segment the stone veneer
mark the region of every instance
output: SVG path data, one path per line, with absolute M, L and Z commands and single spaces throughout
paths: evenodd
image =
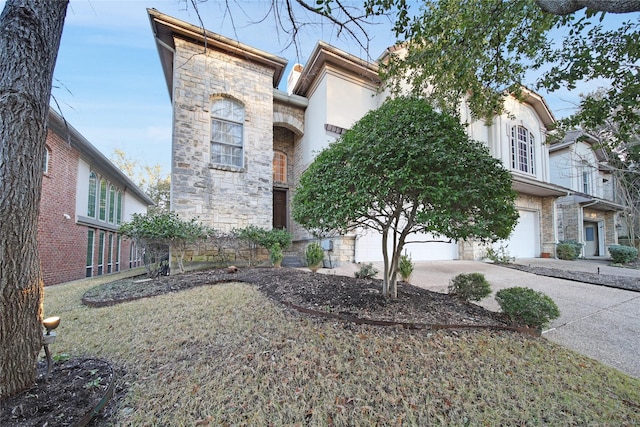
M 251 225 L 270 228 L 272 223 L 273 95 L 273 69 L 213 50 L 203 53 L 202 47 L 175 38 L 174 91 L 173 95 L 174 121 L 171 203 L 174 210 L 184 218 L 198 217 L 201 222 L 217 229 L 226 231 Z M 244 164 L 242 168 L 216 166 L 210 162 L 210 148 L 211 126 L 210 107 L 213 99 L 227 97 L 243 105 L 245 109 L 245 120 L 243 132 L 244 152 Z

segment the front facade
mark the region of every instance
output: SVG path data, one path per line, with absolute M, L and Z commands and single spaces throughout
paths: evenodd
M 305 64 L 295 64 L 288 76 L 286 93 L 278 88 L 287 64 L 285 60 L 160 13 L 155 10 L 148 10 L 174 112 L 172 175 L 172 208 L 187 218 L 197 217 L 209 226 L 225 231 L 250 225 L 284 228 L 292 232 L 299 245 L 304 244 L 312 237 L 291 219 L 289 206 L 299 178 L 318 152 L 338 138 L 367 112 L 380 106 L 388 94 L 381 90 L 377 64 L 365 61 L 322 42 L 318 43 Z M 547 133 L 555 121 L 544 100 L 533 92 L 525 90 L 523 101 L 508 97 L 506 108 L 512 114 L 495 117 L 491 124 L 472 120 L 462 105 L 462 118 L 470 123 L 468 131 L 470 137 L 486 144 L 492 154 L 512 172 L 514 189 L 518 192 L 517 207 L 520 213 L 520 221 L 510 239 L 503 243 L 512 257 L 537 257 L 545 253 L 554 254 L 557 241 L 556 216 L 556 198 L 568 195 L 569 190 L 551 182 Z M 333 239 L 332 259 L 342 262 L 367 262 L 381 260 L 381 235 L 359 230 L 351 234 Z M 487 249 L 473 242 L 444 242 L 407 245 L 413 260 L 481 259 Z M 414 236 L 414 240 L 431 240 L 434 236 Z
M 608 256 L 607 247 L 618 243 L 616 227 L 618 213 L 623 211 L 624 207 L 615 201 L 615 179 L 607 166 L 605 153 L 599 146 L 599 141 L 593 136 L 581 131 L 571 131 L 566 134 L 563 140 L 550 146 L 550 160 L 552 167 L 552 181 L 573 191 L 568 195 L 557 200 L 557 232 L 559 241 L 572 240 L 583 244 L 581 256 L 587 257 L 600 256 Z
M 49 114 L 38 227 L 38 241 L 44 284 L 50 285 L 88 277 L 116 272 L 140 265 L 140 256 L 127 240 L 122 239 L 118 232 L 119 224 L 131 218 L 132 213 L 145 213 L 148 206 L 154 203 L 105 157 L 61 117 L 50 108 Z

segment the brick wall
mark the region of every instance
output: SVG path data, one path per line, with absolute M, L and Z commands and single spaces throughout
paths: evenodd
M 50 130 L 47 135 L 47 148 L 49 152 L 48 173 L 44 175 L 43 179 L 38 228 L 38 245 L 45 285 L 49 285 L 77 279 L 84 277 L 87 239 L 86 228 L 75 224 L 75 205 L 77 172 L 79 157 L 79 153 L 67 143 Z

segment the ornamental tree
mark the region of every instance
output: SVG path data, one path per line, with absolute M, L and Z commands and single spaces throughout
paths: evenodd
M 176 252 L 176 260 L 180 274 L 184 272 L 184 256 L 186 251 L 190 246 L 206 239 L 208 234 L 207 227 L 199 223 L 195 217 L 190 220 L 183 220 L 174 212 L 157 212 L 145 214 L 133 214 L 131 221 L 122 224 L 119 230 L 122 235 L 132 239 L 145 250 L 145 265 L 150 275 L 156 273 L 151 265 L 158 263 L 166 256 L 168 251 L 163 252 L 163 248 L 169 248 Z
M 381 233 L 384 265 L 383 295 L 397 298 L 396 280 L 400 256 L 412 233 L 429 232 L 447 239 L 475 239 L 490 241 L 508 238 L 518 218 L 515 202 L 516 194 L 512 189 L 510 173 L 491 155 L 483 144 L 470 140 L 455 117 L 435 111 L 423 98 L 399 97 L 387 100 L 379 109 L 369 112 L 338 140 L 322 151 L 304 173 L 294 196 L 292 213 L 295 220 L 308 229 L 319 233 L 344 232 L 360 227 L 371 229 Z M 388 242 L 392 243 L 392 252 L 388 252 Z

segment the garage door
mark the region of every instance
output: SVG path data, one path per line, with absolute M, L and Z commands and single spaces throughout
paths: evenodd
M 412 243 L 405 245 L 405 249 L 412 259 L 412 261 L 422 261 L 451 260 L 458 259 L 458 245 L 454 242 L 434 242 L 434 240 L 447 240 L 430 234 L 418 233 L 410 235 L 407 241 L 422 242 L 420 243 Z M 378 262 L 383 261 L 382 248 L 382 234 L 368 229 L 358 232 L 355 245 L 355 256 L 356 262 Z M 389 244 L 389 255 L 391 255 L 392 248 Z
M 539 216 L 537 211 L 519 210 L 519 220 L 509 239 L 499 242 L 494 245 L 496 249 L 502 244 L 507 245 L 507 250 L 510 256 L 518 258 L 531 258 L 540 256 Z

